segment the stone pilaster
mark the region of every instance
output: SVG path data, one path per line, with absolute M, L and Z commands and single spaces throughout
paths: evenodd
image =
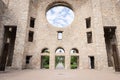
M 93 37 L 94 41 L 93 39 L 94 42 L 93 43 L 95 44 L 96 50 L 95 48 L 96 52 L 97 55 L 95 60 L 97 60 L 96 68 L 99 69 L 103 69 L 107 68 L 107 56 L 105 44 L 104 35 L 104 31 L 103 27 L 102 18 L 101 7 L 100 0 L 91 0 L 92 2 L 92 6 L 93 12 L 92 16 L 93 24 L 92 28 L 93 26 Z
M 118 51 L 119 61 L 119 67 L 120 65 L 120 1 L 117 1 L 119 2 L 115 4 L 115 12 L 116 16 L 115 17 L 116 20 L 115 21 L 117 26 L 115 27 L 117 27 L 116 32 L 117 44 Z
M 17 13 L 15 14 L 17 19 L 14 20 L 17 21 L 17 26 L 16 24 L 17 27 L 16 38 L 14 52 L 13 59 L 12 68 L 18 69 L 22 69 L 23 58 L 25 43 L 26 35 L 26 31 L 28 24 L 28 18 L 29 4 L 29 0 L 24 0 L 26 1 L 22 0 L 17 1 L 19 0 L 13 0 L 9 2 L 9 9 L 14 10 L 12 11 Z
M 55 69 L 55 57 L 54 53 L 51 53 L 50 56 L 50 64 L 49 62 L 50 69 Z
M 70 63 L 71 55 L 70 57 L 69 53 L 64 53 L 66 54 L 65 59 L 65 69 L 70 69 Z

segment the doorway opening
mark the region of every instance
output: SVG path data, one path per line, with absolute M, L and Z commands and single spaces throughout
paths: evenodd
M 78 69 L 79 65 L 79 56 L 71 56 L 71 62 L 70 63 L 71 67 L 70 65 L 71 69 Z
M 14 52 L 14 48 L 16 36 L 16 32 L 17 28 L 16 26 L 4 26 L 4 36 L 3 45 L 1 57 L 0 64 L 0 71 L 4 71 L 6 66 L 8 67 L 12 66 L 12 61 Z
M 50 61 L 49 57 L 50 56 L 41 56 L 41 69 L 49 69 L 49 59 Z
M 64 69 L 65 67 L 65 56 L 56 56 L 55 59 L 55 68 L 58 69 Z
M 94 56 L 89 56 L 90 67 L 91 69 L 95 69 L 95 60 Z
M 108 66 L 110 67 L 114 67 L 115 69 L 115 71 L 120 71 L 120 65 L 119 52 L 117 47 L 117 43 L 116 34 L 115 35 L 116 31 L 116 27 L 104 27 L 104 34 L 106 46 L 107 55 L 108 61 Z

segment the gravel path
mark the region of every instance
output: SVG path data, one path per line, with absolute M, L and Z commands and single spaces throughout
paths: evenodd
M 118 72 L 101 71 L 93 70 L 23 70 L 21 71 L 12 71 L 0 72 L 0 80 L 120 80 L 120 73 Z

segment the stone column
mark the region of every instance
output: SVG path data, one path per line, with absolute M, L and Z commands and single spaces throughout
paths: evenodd
M 50 56 L 49 54 L 50 58 L 49 65 L 49 69 L 53 69 L 51 70 L 55 69 L 55 53 L 54 48 L 50 48 Z
M 70 57 L 69 53 L 64 53 L 66 54 L 65 57 L 65 69 L 70 69 L 70 61 L 71 57 Z
M 50 68 L 48 69 L 55 69 L 55 57 L 54 53 L 50 53 L 50 63 L 49 64 Z
M 92 24 L 93 30 L 93 43 L 95 44 L 96 50 L 95 48 L 96 52 L 96 56 L 97 55 L 95 58 L 97 59 L 95 59 L 97 63 L 95 66 L 95 68 L 99 69 L 103 69 L 107 68 L 107 56 L 105 44 L 104 33 L 103 25 L 102 20 L 102 16 L 101 7 L 100 0 L 91 0 L 93 13 L 92 16 L 92 20 L 93 26 Z

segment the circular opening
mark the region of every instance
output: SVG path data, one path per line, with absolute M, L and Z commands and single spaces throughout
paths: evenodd
M 71 24 L 74 19 L 74 12 L 72 11 L 73 10 L 65 6 L 56 6 L 51 8 L 47 11 L 46 16 L 49 23 L 56 27 L 62 28 L 67 26 Z

